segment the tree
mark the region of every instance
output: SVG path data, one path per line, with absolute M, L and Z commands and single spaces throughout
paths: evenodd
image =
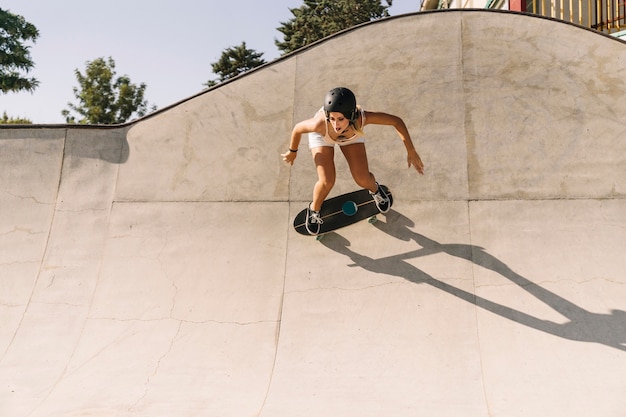
M 129 77 L 125 75 L 116 78 L 115 63 L 110 56 L 106 62 L 104 58 L 98 58 L 90 62 L 86 62 L 86 70 L 84 75 L 76 68 L 75 73 L 79 86 L 72 89 L 79 104 L 68 103 L 69 108 L 81 116 L 77 123 L 86 124 L 115 124 L 127 122 L 135 113 L 139 118 L 147 113 L 148 103 L 144 99 L 146 86 L 143 82 L 139 86 L 132 84 Z M 68 123 L 76 123 L 75 117 L 70 114 L 70 110 L 64 109 L 62 113 Z
M 387 6 L 382 5 L 381 0 L 304 0 L 304 5 L 299 8 L 289 9 L 294 17 L 287 22 L 281 22 L 281 26 L 276 29 L 283 34 L 284 38 L 282 42 L 275 40 L 275 44 L 283 54 L 289 53 L 316 41 L 345 29 L 355 26 L 359 24 L 389 16 L 388 9 L 392 4 L 392 0 L 386 0 Z
M 243 41 L 242 44 L 238 46 L 225 49 L 217 62 L 211 64 L 213 72 L 219 75 L 218 81 L 221 82 L 234 77 L 266 63 L 262 57 L 263 53 L 258 53 L 253 49 L 248 49 Z M 209 80 L 205 85 L 210 87 L 218 83 L 214 80 Z
M 32 124 L 32 121 L 28 119 L 24 118 L 17 118 L 9 117 L 5 111 L 0 119 L 0 124 Z
M 34 78 L 27 78 L 23 75 L 23 71 L 27 73 L 35 66 L 30 55 L 30 47 L 24 43 L 31 40 L 34 43 L 39 36 L 39 32 L 35 26 L 28 22 L 21 16 L 13 14 L 0 8 L 0 93 L 16 92 L 24 90 L 31 92 L 38 86 L 39 82 Z

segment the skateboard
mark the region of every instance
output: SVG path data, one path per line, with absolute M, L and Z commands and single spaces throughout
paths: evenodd
M 320 211 L 320 215 L 323 221 L 319 234 L 315 235 L 319 241 L 324 234 L 358 222 L 367 218 L 371 224 L 377 221 L 376 215 L 380 213 L 373 199 L 368 190 L 363 189 L 334 197 L 324 201 Z M 307 209 L 303 209 L 295 218 L 293 224 L 296 231 L 303 235 L 311 236 L 308 232 L 305 225 L 306 219 Z M 379 186 L 388 194 L 390 201 L 390 208 L 393 203 L 393 196 L 389 189 L 384 185 Z

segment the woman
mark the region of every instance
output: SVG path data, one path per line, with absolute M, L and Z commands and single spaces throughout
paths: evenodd
M 309 133 L 309 146 L 317 169 L 318 179 L 313 191 L 313 200 L 308 209 L 306 224 L 307 231 L 313 235 L 317 235 L 323 222 L 319 213 L 323 202 L 330 192 L 335 182 L 336 175 L 334 161 L 334 152 L 335 144 L 339 146 L 346 159 L 355 182 L 360 186 L 369 190 L 379 210 L 384 213 L 390 209 L 389 198 L 379 186 L 374 176 L 369 170 L 364 138 L 363 127 L 369 124 L 386 125 L 393 126 L 405 145 L 408 154 L 407 159 L 409 167 L 413 166 L 422 175 L 424 171 L 424 166 L 413 144 L 406 125 L 401 118 L 387 113 L 365 111 L 357 105 L 355 95 L 346 87 L 337 87 L 328 92 L 325 98 L 323 107 L 311 118 L 297 123 L 292 130 L 289 150 L 281 155 L 284 161 L 292 165 L 296 157 L 302 134 Z

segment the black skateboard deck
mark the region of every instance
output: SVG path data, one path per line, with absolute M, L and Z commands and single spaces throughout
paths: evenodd
M 324 234 L 358 222 L 367 218 L 371 218 L 375 222 L 375 216 L 380 213 L 373 199 L 368 190 L 363 189 L 361 190 L 352 192 L 331 198 L 323 202 L 320 212 L 320 215 L 323 221 L 321 225 L 320 232 L 316 236 L 320 237 Z M 307 209 L 303 209 L 295 218 L 293 224 L 296 231 L 303 235 L 310 235 L 307 230 L 305 225 Z M 390 198 L 390 208 L 393 203 L 393 196 L 386 185 L 380 185 Z

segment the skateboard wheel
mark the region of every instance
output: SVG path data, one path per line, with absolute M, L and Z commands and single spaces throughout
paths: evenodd
M 371 225 L 372 224 L 376 223 L 378 220 L 376 216 L 376 215 L 373 216 L 368 219 L 368 221 Z
M 358 206 L 357 205 L 354 201 L 346 201 L 342 206 L 342 210 L 344 214 L 348 216 L 352 216 L 356 214 L 358 210 Z
M 323 237 L 323 235 L 316 235 L 315 237 L 316 241 L 321 241 Z

